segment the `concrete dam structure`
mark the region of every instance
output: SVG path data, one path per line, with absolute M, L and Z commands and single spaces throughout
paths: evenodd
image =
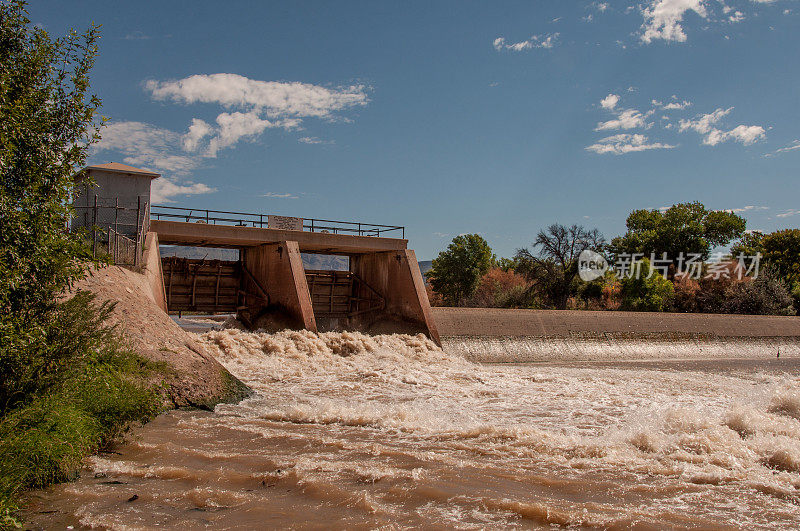
M 423 280 L 414 251 L 409 249 L 403 227 L 361 223 L 155 206 L 150 205 L 150 182 L 160 175 L 117 163 L 86 167 L 76 177 L 78 194 L 75 200 L 76 213 L 72 229 L 91 229 L 93 246 L 115 257 L 128 257 L 127 248 L 134 248 L 132 265 L 138 264 L 140 248 L 144 245 L 150 260 L 160 256 L 158 245 L 174 245 L 238 250 L 238 260 L 215 260 L 169 257 L 160 258 L 160 272 L 150 279 L 157 298 L 166 312 L 234 313 L 248 328 L 275 331 L 285 329 L 306 329 L 312 331 L 355 330 L 373 333 L 423 333 L 440 345 L 440 340 L 432 315 Z M 300 253 L 346 257 L 347 270 L 306 270 Z M 91 188 L 86 177 L 97 185 Z

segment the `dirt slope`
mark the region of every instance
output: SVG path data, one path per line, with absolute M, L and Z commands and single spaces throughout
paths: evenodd
M 148 359 L 159 362 L 166 362 L 172 370 L 164 377 L 165 389 L 165 400 L 176 407 L 188 406 L 210 408 L 218 403 L 239 401 L 249 394 L 249 389 L 235 378 L 205 351 L 190 333 L 183 330 L 157 306 L 144 275 L 116 266 L 90 270 L 85 279 L 76 284 L 75 289 L 83 289 L 91 291 L 97 295 L 97 301 L 109 300 L 117 303 L 110 322 L 119 326 L 130 346 L 138 353 Z

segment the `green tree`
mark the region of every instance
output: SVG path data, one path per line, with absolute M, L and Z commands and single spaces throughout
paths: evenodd
M 743 234 L 740 240 L 731 246 L 730 253 L 734 259 L 740 255 L 747 257 L 754 256 L 758 253 L 763 254 L 763 244 L 764 234 L 758 231 L 754 231 Z
M 84 163 L 89 146 L 98 138 L 96 118 L 99 99 L 87 94 L 89 83 L 88 74 L 97 54 L 98 29 L 92 25 L 83 36 L 71 31 L 64 39 L 52 40 L 44 30 L 32 27 L 26 15 L 24 1 L 0 2 L 0 207 L 0 378 L 0 408 L 8 408 L 27 394 L 19 384 L 32 366 L 51 371 L 54 365 L 31 359 L 48 348 L 46 334 L 62 293 L 83 270 L 79 261 L 83 247 L 81 241 L 67 230 L 74 185 L 72 175 Z M 25 380 L 36 384 L 36 374 Z
M 741 254 L 754 257 L 757 253 L 761 253 L 763 265 L 771 269 L 774 275 L 785 283 L 794 299 L 795 309 L 800 308 L 800 229 L 787 229 L 767 234 L 756 232 L 746 234 L 731 249 L 731 254 L 735 257 Z
M 707 259 L 712 248 L 728 244 L 732 240 L 741 237 L 745 230 L 746 222 L 742 217 L 728 211 L 719 211 L 709 210 L 700 202 L 676 204 L 664 211 L 654 210 L 634 210 L 628 217 L 626 223 L 627 231 L 624 235 L 613 239 L 609 249 L 612 254 L 618 257 L 623 254 L 639 254 L 648 258 L 653 254 L 660 259 L 664 252 L 675 265 L 681 254 L 697 253 L 701 255 L 703 260 Z
M 484 238 L 477 234 L 467 234 L 455 237 L 446 250 L 440 253 L 437 258 L 432 261 L 432 268 L 426 275 L 433 289 L 444 297 L 447 303 L 458 306 L 468 297 L 474 293 L 482 276 L 488 271 L 495 259 L 490 247 Z
M 569 297 L 578 292 L 578 258 L 583 250 L 591 250 L 602 253 L 605 246 L 605 240 L 597 229 L 588 230 L 578 224 L 568 227 L 554 223 L 545 230 L 541 230 L 532 246 L 534 252 L 524 248 L 518 250 L 515 259 L 517 263 L 517 271 L 525 275 L 533 284 L 535 290 L 554 307 L 562 309 L 566 308 Z
M 45 30 L 30 26 L 23 1 L 0 3 L 0 115 L 2 119 L 0 130 L 0 227 L 0 315 L 30 318 L 50 308 L 59 294 L 82 271 L 74 257 L 78 252 L 78 242 L 66 229 L 69 218 L 74 173 L 85 161 L 90 144 L 98 139 L 98 124 L 94 122 L 100 102 L 95 96 L 88 95 L 89 73 L 97 54 L 98 27 L 93 26 L 82 36 L 73 31 L 65 38 L 52 40 Z
M 761 247 L 764 261 L 772 267 L 779 278 L 791 285 L 800 281 L 800 229 L 787 229 L 764 235 L 761 241 Z
M 674 294 L 673 284 L 658 271 L 652 268 L 649 259 L 645 258 L 633 264 L 632 275 L 622 277 L 621 283 L 622 308 L 626 310 L 639 311 L 663 311 L 669 308 Z

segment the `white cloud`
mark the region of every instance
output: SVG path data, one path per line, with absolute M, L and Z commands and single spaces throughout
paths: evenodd
M 174 177 L 162 174 L 166 172 L 179 176 L 185 176 L 199 165 L 199 158 L 181 153 L 187 136 L 140 122 L 114 122 L 101 130 L 102 140 L 93 147 L 93 154 L 105 151 L 116 151 L 122 155 L 122 162 L 137 167 L 162 173 L 161 177 L 153 181 L 151 196 L 153 202 L 170 202 L 172 197 L 183 195 L 194 195 L 214 192 L 216 190 L 202 183 L 181 182 Z
M 605 154 L 609 153 L 617 155 L 633 152 L 637 152 L 656 149 L 671 149 L 677 146 L 661 143 L 650 143 L 647 136 L 640 134 L 631 134 L 623 133 L 601 139 L 596 143 L 586 147 L 585 150 L 600 154 Z
M 728 21 L 732 23 L 736 23 L 740 22 L 745 19 L 744 14 L 740 11 L 736 11 L 731 15 L 729 16 Z
M 699 133 L 704 134 L 708 133 L 713 130 L 713 125 L 720 121 L 725 116 L 729 114 L 733 109 L 733 106 L 727 109 L 718 108 L 714 112 L 700 116 L 697 120 L 680 120 L 680 131 L 682 132 L 689 129 L 695 130 Z
M 182 134 L 141 122 L 115 122 L 103 129 L 101 141 L 93 147 L 93 152 L 114 151 L 120 153 L 124 163 L 184 177 L 203 163 L 203 159 L 216 157 L 220 149 L 232 147 L 241 140 L 254 138 L 268 128 L 298 129 L 305 118 L 313 117 L 333 119 L 335 112 L 368 104 L 367 88 L 362 85 L 334 88 L 329 88 L 310 84 L 260 81 L 233 74 L 193 75 L 177 81 L 163 82 L 152 80 L 146 82 L 145 87 L 155 99 L 185 103 L 215 103 L 231 111 L 218 113 L 214 125 L 198 118 L 193 118 L 186 133 Z M 207 193 L 213 190 L 203 183 L 181 184 L 163 176 L 156 192 L 162 201 L 176 195 Z
M 305 136 L 307 137 L 302 137 L 298 139 L 299 142 L 307 144 L 333 144 L 336 143 L 332 140 L 324 140 L 317 137 L 311 137 Z
M 606 2 L 599 2 L 594 4 L 596 9 L 601 12 L 605 11 L 609 8 L 609 4 Z
M 145 88 L 158 100 L 170 100 L 184 104 L 201 103 L 216 103 L 228 108 L 236 108 L 250 111 L 255 110 L 269 117 L 291 116 L 302 117 L 323 117 L 330 116 L 332 112 L 358 106 L 363 106 L 368 103 L 367 88 L 363 85 L 352 85 L 347 87 L 329 88 L 316 85 L 297 82 L 280 82 L 255 80 L 236 74 L 219 73 L 207 75 L 194 75 L 180 80 L 163 82 L 154 80 L 146 81 Z
M 771 153 L 765 154 L 765 157 L 770 157 L 780 153 L 790 152 L 791 151 L 800 150 L 800 139 L 796 139 L 788 145 L 784 147 L 780 148 L 775 151 Z
M 261 196 L 267 198 L 286 199 L 298 199 L 299 196 L 289 193 L 280 193 L 268 192 Z
M 781 218 L 794 216 L 796 215 L 800 215 L 800 210 L 787 210 L 782 213 L 776 215 L 776 216 Z
M 206 152 L 208 157 L 215 157 L 219 149 L 231 146 L 243 137 L 251 137 L 259 134 L 267 128 L 279 126 L 277 124 L 265 119 L 261 119 L 255 112 L 247 113 L 235 112 L 233 113 L 222 113 L 217 116 L 218 132 L 217 136 L 211 139 Z
M 745 145 L 750 145 L 766 136 L 765 130 L 762 126 L 748 125 L 740 125 L 730 130 L 726 131 L 720 129 L 715 126 L 721 119 L 729 114 L 733 109 L 733 107 L 726 109 L 718 108 L 714 112 L 700 116 L 695 120 L 680 120 L 679 132 L 683 132 L 689 130 L 693 130 L 701 134 L 705 135 L 703 142 L 704 144 L 713 146 L 726 141 L 731 140 L 739 142 Z
M 613 110 L 619 101 L 621 96 L 614 94 L 609 94 L 604 98 L 600 102 L 602 108 L 606 109 Z
M 676 101 L 678 100 L 677 96 L 673 95 L 671 99 L 675 100 L 665 104 L 661 101 L 655 99 L 651 100 L 651 104 L 655 107 L 660 108 L 664 110 L 682 110 L 692 105 L 692 102 L 686 101 Z
M 101 141 L 92 148 L 94 153 L 106 150 L 122 153 L 124 163 L 136 166 L 142 166 L 160 171 L 172 172 L 178 174 L 185 174 L 197 167 L 198 163 L 195 158 L 181 153 L 181 135 L 171 131 L 140 122 L 113 122 L 101 130 Z
M 126 40 L 148 40 L 152 37 L 142 32 L 137 30 L 132 32 L 128 34 L 123 38 Z
M 202 183 L 189 183 L 179 184 L 174 182 L 168 178 L 163 176 L 154 180 L 152 184 L 151 195 L 151 201 L 154 203 L 166 203 L 173 202 L 171 198 L 177 196 L 182 196 L 203 194 L 216 192 L 216 189 L 209 187 Z
M 536 48 L 549 49 L 555 46 L 559 33 L 551 33 L 553 34 L 539 35 L 533 35 L 530 39 L 511 44 L 507 43 L 504 37 L 498 37 L 493 42 L 493 46 L 497 51 L 508 50 L 518 52 Z
M 195 118 L 194 117 L 187 133 L 183 137 L 183 148 L 187 151 L 196 151 L 201 140 L 212 133 L 212 127 L 203 120 Z
M 734 213 L 741 213 L 753 211 L 761 211 L 770 209 L 766 206 L 762 206 L 749 205 L 739 208 L 727 209 L 726 211 Z
M 643 114 L 635 109 L 627 109 L 623 110 L 620 110 L 616 118 L 608 121 L 598 123 L 594 131 L 625 129 L 630 129 L 649 126 L 646 121 L 647 114 Z
M 643 43 L 650 43 L 654 40 L 661 39 L 668 41 L 685 42 L 687 38 L 681 25 L 684 15 L 688 11 L 693 11 L 702 18 L 707 18 L 706 0 L 652 0 L 648 6 L 641 10 L 645 21 L 642 27 L 643 31 L 640 38 Z
M 725 132 L 715 130 L 709 134 L 704 141 L 705 144 L 713 145 L 730 140 L 737 141 L 745 145 L 752 144 L 766 136 L 764 127 L 758 126 L 752 126 L 740 125 L 729 131 Z

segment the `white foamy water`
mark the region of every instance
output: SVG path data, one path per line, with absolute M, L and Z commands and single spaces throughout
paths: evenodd
M 80 525 L 118 528 L 283 526 L 388 528 L 425 527 L 497 528 L 559 525 L 601 527 L 797 527 L 800 523 L 800 383 L 797 359 L 776 367 L 759 360 L 637 364 L 477 364 L 443 351 L 422 336 L 367 336 L 357 333 L 284 332 L 273 335 L 221 329 L 200 336 L 219 361 L 257 392 L 239 405 L 219 405 L 214 413 L 173 412 L 145 427 L 138 438 L 117 454 L 93 458 L 84 479 L 67 487 L 71 502 L 57 501 Z

